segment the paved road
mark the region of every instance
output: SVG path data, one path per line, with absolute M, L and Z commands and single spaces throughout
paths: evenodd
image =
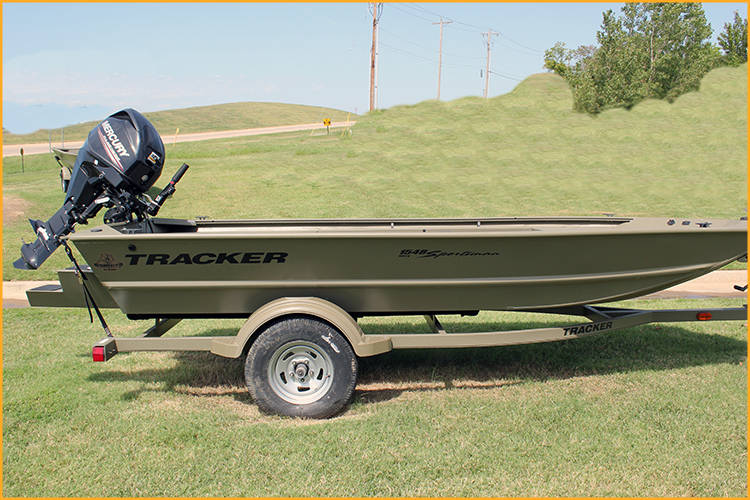
M 660 292 L 647 296 L 647 298 L 668 298 L 681 297 L 694 298 L 717 297 L 729 297 L 740 298 L 747 297 L 747 293 L 734 290 L 734 285 L 745 285 L 748 281 L 747 271 L 741 270 L 720 270 Z M 59 284 L 55 281 L 19 281 L 15 282 L 3 282 L 3 308 L 28 307 L 25 291 L 31 288 L 47 284 Z
M 174 143 L 191 142 L 215 139 L 291 132 L 320 129 L 325 127 L 320 123 L 270 127 L 237 130 L 188 134 L 178 134 L 175 142 L 175 135 L 165 135 L 161 138 L 165 145 Z M 50 143 L 37 143 L 35 144 L 25 144 L 3 145 L 3 157 L 10 156 L 20 156 L 20 149 L 24 148 L 24 155 L 50 153 Z M 356 121 L 332 122 L 331 129 L 355 125 Z M 65 148 L 79 148 L 83 145 L 83 141 L 65 141 Z M 53 142 L 51 146 L 61 146 L 60 142 Z

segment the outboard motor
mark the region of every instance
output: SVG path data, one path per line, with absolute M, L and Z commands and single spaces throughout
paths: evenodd
M 145 194 L 159 178 L 164 164 L 165 154 L 163 142 L 153 125 L 140 113 L 132 109 L 125 109 L 110 116 L 91 131 L 76 159 L 63 206 L 46 222 L 29 220 L 37 236 L 35 243 L 24 243 L 21 248 L 22 257 L 14 263 L 14 267 L 20 269 L 37 269 L 56 249 L 61 243 L 61 238 L 73 232 L 75 224 L 85 224 L 103 208 L 109 208 L 104 217 L 104 223 L 141 221 L 149 216 L 156 215 L 165 199 L 174 192 L 174 185 L 189 167 L 185 163 L 169 184 L 154 201 Z

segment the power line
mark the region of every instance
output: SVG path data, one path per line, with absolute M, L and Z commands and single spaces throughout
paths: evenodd
M 503 78 L 511 80 L 520 82 L 523 81 L 523 80 L 515 78 L 495 72 L 491 70 L 490 69 L 489 73 L 496 75 Z
M 395 34 L 381 27 L 380 26 L 379 31 L 414 46 L 428 51 L 431 53 L 435 53 L 438 52 L 431 48 L 427 47 L 406 39 Z M 484 56 L 468 56 L 450 53 L 451 52 L 443 52 L 444 55 L 463 59 L 475 59 L 484 60 Z
M 380 45 L 387 48 L 400 52 L 404 54 L 427 61 L 432 63 L 437 64 L 437 61 L 430 59 L 426 57 L 415 54 L 412 53 L 389 45 L 381 42 Z
M 444 52 L 444 55 L 463 59 L 471 59 L 484 60 L 484 56 L 468 56 L 455 54 L 447 52 Z
M 425 21 L 432 22 L 432 20 L 430 19 L 425 18 L 404 10 L 398 7 L 397 4 L 393 4 L 389 3 L 389 7 L 394 8 L 404 13 L 423 20 Z
M 462 31 L 475 32 L 485 30 L 493 31 L 502 37 L 516 45 L 537 54 L 542 54 L 542 51 L 532 48 L 518 42 L 502 32 L 486 26 L 481 26 L 469 24 L 431 11 L 417 4 L 407 4 L 407 6 L 414 9 L 434 16 L 438 18 L 443 18 L 451 21 L 451 22 L 471 29 L 464 29 L 456 27 L 451 27 L 451 29 L 456 29 Z M 432 21 L 399 8 L 394 4 L 388 4 L 391 6 L 403 12 L 423 20 Z M 504 47 L 524 53 L 513 47 L 503 44 Z
M 499 34 L 504 38 L 523 48 L 538 54 L 543 54 L 544 52 L 524 45 L 510 38 L 506 35 L 500 32 Z M 524 53 L 519 50 L 509 46 L 505 45 L 503 45 L 512 50 L 516 50 L 520 53 Z
M 434 49 L 423 46 L 411 41 L 410 41 L 382 28 L 380 28 L 380 31 L 412 45 L 431 52 L 434 52 Z
M 455 23 L 464 26 L 471 28 L 475 31 L 480 31 L 488 28 L 479 26 L 471 25 L 443 15 L 435 13 L 426 9 L 420 5 L 416 4 L 410 4 L 408 5 L 416 10 L 420 10 L 423 12 L 427 13 L 436 17 L 441 17 L 450 20 Z
M 456 67 L 463 68 L 467 68 L 476 69 L 480 66 L 474 65 L 467 65 L 451 63 L 444 63 L 443 62 L 444 66 Z
M 500 31 L 469 24 L 437 14 L 421 6 L 398 4 L 389 4 L 389 6 L 403 13 L 435 25 L 440 24 L 440 41 L 437 62 L 433 59 L 382 42 L 383 47 L 438 66 L 438 86 L 437 99 L 440 100 L 441 80 L 441 70 L 443 65 L 450 67 L 476 69 L 477 65 L 450 63 L 443 63 L 442 58 L 443 54 L 442 47 L 443 27 L 454 23 L 466 28 L 449 26 L 449 28 L 461 31 L 477 33 L 487 37 L 487 55 L 484 98 L 488 98 L 490 73 L 505 79 L 521 82 L 522 80 L 492 69 L 491 50 L 493 43 L 493 37 L 503 37 L 497 42 L 504 47 L 519 52 L 523 52 L 502 42 L 503 38 L 532 52 L 543 53 L 515 41 Z M 373 17 L 373 45 L 371 53 L 371 97 L 370 110 L 377 108 L 377 79 L 378 51 L 381 44 L 379 37 L 380 27 L 379 22 L 383 9 L 383 3 L 368 4 L 369 10 Z M 421 45 L 383 29 L 383 32 L 392 37 L 413 46 L 426 51 L 431 55 L 435 53 L 434 49 Z M 455 54 L 445 53 L 445 55 L 463 60 L 476 60 L 485 58 L 473 56 L 464 56 Z M 422 14 L 438 17 L 441 21 L 437 22 L 400 7 L 412 9 Z M 503 67 L 507 70 L 514 72 L 512 68 Z M 484 33 L 482 29 L 488 29 Z
M 420 59 L 434 64 L 438 64 L 438 61 L 431 59 L 427 57 L 412 53 L 402 49 L 380 42 L 380 46 L 408 55 L 412 57 Z M 453 67 L 464 68 L 477 69 L 478 65 L 468 65 L 452 63 L 444 62 L 443 65 Z M 484 59 L 484 57 L 481 58 Z
M 380 42 L 380 46 L 424 61 L 430 63 L 437 65 L 438 61 L 397 48 L 384 43 Z M 476 65 L 466 65 L 444 62 L 443 66 L 458 68 L 465 68 L 474 70 L 478 69 Z M 513 77 L 496 71 L 490 70 L 490 73 L 499 77 L 510 80 L 519 82 L 523 81 L 522 79 Z
M 526 78 L 527 74 L 517 71 L 512 68 L 503 65 L 495 62 L 492 62 L 491 66 L 491 70 L 494 68 L 502 68 L 497 70 L 499 71 L 503 71 L 508 72 L 515 73 L 521 77 L 522 78 Z M 517 80 L 520 81 L 522 80 Z

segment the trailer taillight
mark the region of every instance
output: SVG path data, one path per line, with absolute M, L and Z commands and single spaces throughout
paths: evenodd
M 708 312 L 699 312 L 696 316 L 698 321 L 708 321 L 712 319 L 712 314 Z
M 118 353 L 116 343 L 114 338 L 105 338 L 95 344 L 92 350 L 92 357 L 94 362 L 106 362 Z
M 105 356 L 105 348 L 102 346 L 94 346 L 93 349 L 93 361 L 96 362 L 102 362 L 106 361 Z

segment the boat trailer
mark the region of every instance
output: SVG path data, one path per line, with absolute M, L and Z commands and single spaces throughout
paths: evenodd
M 423 314 L 431 333 L 365 334 L 354 316 L 332 302 L 316 297 L 282 297 L 265 304 L 250 315 L 235 336 L 173 337 L 164 335 L 189 316 L 155 318 L 153 325 L 138 337 L 116 337 L 111 334 L 95 302 L 106 308 L 118 308 L 116 304 L 87 267 L 59 270 L 60 284 L 43 286 L 27 291 L 31 306 L 80 307 L 94 307 L 108 335 L 93 345 L 92 356 L 94 362 L 106 362 L 119 353 L 150 351 L 185 351 L 208 352 L 227 358 L 245 357 L 245 379 L 254 401 L 266 412 L 305 418 L 328 418 L 341 412 L 352 398 L 358 375 L 357 358 L 377 355 L 398 349 L 452 348 L 505 346 L 577 339 L 651 323 L 663 323 L 717 321 L 747 321 L 747 307 L 729 308 L 647 310 L 590 305 L 581 305 L 525 310 L 520 312 L 561 315 L 587 319 L 550 327 L 501 331 L 460 333 L 448 332 L 434 313 Z M 80 287 L 83 280 L 89 283 L 87 287 Z
M 409 333 L 382 335 L 365 334 L 353 319 L 349 322 L 337 321 L 337 326 L 349 323 L 343 332 L 359 357 L 366 357 L 384 353 L 396 349 L 452 348 L 506 346 L 576 339 L 652 323 L 664 323 L 718 321 L 747 321 L 747 307 L 732 308 L 648 310 L 585 305 L 543 310 L 523 311 L 531 313 L 566 315 L 589 318 L 589 322 L 542 328 L 472 333 L 448 333 L 435 314 L 425 314 L 424 319 L 433 333 Z M 247 353 L 248 344 L 260 325 L 278 317 L 275 313 L 268 314 L 267 310 L 276 310 L 281 303 L 289 301 L 299 305 L 305 302 L 319 306 L 324 300 L 311 298 L 282 299 L 268 308 L 263 308 L 249 318 L 236 337 L 226 336 L 200 337 L 161 337 L 181 322 L 183 318 L 156 319 L 154 325 L 138 337 L 106 337 L 93 345 L 93 361 L 106 362 L 118 353 L 148 351 L 204 351 L 228 358 L 237 358 Z M 326 309 L 346 316 L 346 312 L 329 303 Z M 324 321 L 330 321 L 335 316 L 319 315 L 311 311 L 309 315 L 316 316 Z M 301 309 L 294 314 L 306 314 Z

